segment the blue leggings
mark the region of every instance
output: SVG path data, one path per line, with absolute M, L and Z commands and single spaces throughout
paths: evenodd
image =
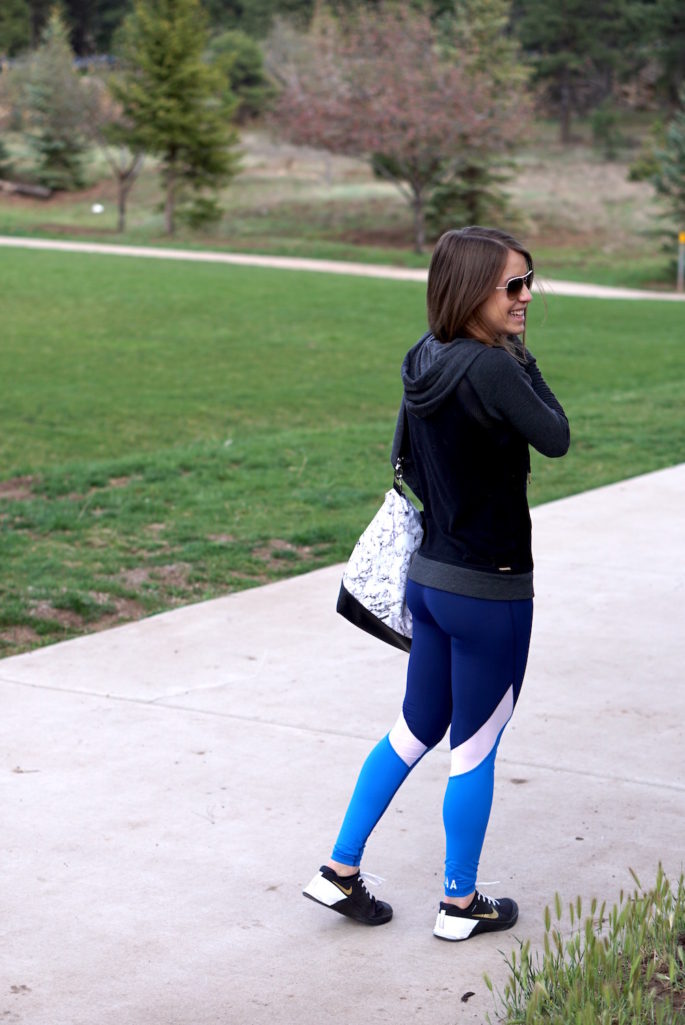
M 407 603 L 413 618 L 413 638 L 408 667 L 406 692 L 401 714 L 390 732 L 373 748 L 362 768 L 332 854 L 334 860 L 353 867 L 360 864 L 366 841 L 396 792 L 415 764 L 450 731 L 451 767 L 443 805 L 443 818 L 446 836 L 445 894 L 465 897 L 475 889 L 478 866 L 492 803 L 495 759 L 500 737 L 512 714 L 520 692 L 526 666 L 532 623 L 533 604 L 531 599 L 504 601 L 471 598 L 408 582 Z

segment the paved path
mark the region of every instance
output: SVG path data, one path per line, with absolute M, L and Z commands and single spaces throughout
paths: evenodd
M 520 939 L 541 940 L 543 907 L 554 897 L 616 900 L 621 888 L 631 889 L 630 866 L 649 884 L 661 859 L 672 880 L 683 870 L 685 803 L 685 715 L 683 607 L 685 603 L 685 464 L 533 509 L 537 601 L 532 653 L 520 706 L 501 746 L 495 802 L 480 873 L 494 895 L 515 894 L 522 913 L 514 933 L 451 945 L 431 937 L 442 876 L 441 800 L 450 760 L 444 744 L 423 760 L 397 796 L 368 846 L 366 867 L 388 879 L 379 893 L 395 905 L 395 920 L 379 929 L 361 928 L 302 899 L 300 890 L 327 854 L 359 765 L 373 742 L 394 722 L 401 699 L 406 657 L 357 631 L 333 612 L 341 569 L 334 567 L 0 661 L 3 885 L 1 903 L 0 1019 L 12 1025 L 412 1025 L 482 1024 L 494 1007 L 481 977 L 486 970 L 501 988 L 507 974 L 502 955 Z
M 352 275 L 408 281 L 426 282 L 427 270 L 348 262 L 221 252 L 63 241 L 0 236 L 0 246 L 8 247 L 146 258 L 208 262 L 292 270 Z M 542 284 L 545 294 L 610 299 L 648 299 L 662 301 L 685 301 L 685 293 L 649 291 L 543 279 Z

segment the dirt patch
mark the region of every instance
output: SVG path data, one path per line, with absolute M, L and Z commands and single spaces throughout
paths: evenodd
M 117 575 L 119 580 L 126 586 L 134 588 L 138 588 L 150 579 L 150 569 L 146 567 L 134 567 L 134 568 L 122 570 Z
M 237 539 L 233 536 L 228 534 L 216 534 L 212 535 L 208 535 L 208 539 L 213 542 L 217 544 L 230 544 L 235 543 Z
M 192 568 L 190 564 L 182 562 L 164 565 L 151 567 L 151 577 L 171 587 L 183 587 L 187 586 L 187 577 Z
M 102 616 L 93 624 L 89 624 L 89 631 L 99 631 L 128 622 L 139 620 L 144 617 L 147 613 L 140 603 L 130 599 L 108 596 L 110 603 L 114 603 L 116 611 Z
M 54 622 L 68 629 L 80 629 L 84 624 L 84 619 L 80 614 L 68 609 L 61 609 L 54 607 L 49 601 L 39 601 L 33 607 L 30 614 L 34 618 Z
M 32 614 L 35 618 L 46 619 L 58 625 L 50 634 L 40 634 L 32 627 L 25 625 L 10 626 L 0 629 L 0 643 L 3 657 L 7 657 L 34 649 L 43 645 L 57 642 L 63 639 L 63 633 L 74 635 L 90 634 L 144 618 L 149 613 L 139 602 L 129 599 L 102 594 L 91 593 L 91 597 L 106 600 L 111 609 L 112 605 L 115 609 L 104 614 L 97 619 L 86 624 L 82 618 L 72 611 L 57 609 L 47 602 L 39 602 L 33 610 Z
M 662 973 L 654 976 L 651 981 L 648 988 L 650 993 L 658 1004 L 669 999 L 672 1003 L 673 1009 L 677 1012 L 685 1009 L 685 991 L 681 990 L 676 990 L 674 984 L 671 983 L 667 975 L 668 969 L 668 965 L 662 965 Z M 677 947 L 681 947 L 684 937 L 679 935 Z M 643 964 L 643 970 L 646 969 L 646 964 Z
M 0 481 L 0 500 L 24 500 L 32 497 L 33 493 L 32 486 L 34 482 L 35 478 L 31 476 L 21 476 L 8 479 L 4 481 Z
M 282 539 L 272 539 L 266 545 L 252 548 L 252 555 L 264 563 L 267 569 L 272 570 L 282 569 L 287 562 L 312 557 L 312 548 L 308 546 L 298 546 Z
M 39 601 L 33 607 L 30 614 L 34 619 L 46 620 L 57 624 L 66 630 L 81 633 L 87 628 L 88 633 L 101 630 L 126 620 L 139 619 L 146 615 L 146 611 L 140 603 L 132 599 L 111 595 L 105 592 L 88 592 L 88 597 L 98 604 L 109 606 L 102 615 L 93 620 L 89 619 L 87 623 L 83 616 L 73 610 L 57 608 L 48 601 Z M 41 639 L 34 629 L 28 626 L 7 627 L 0 632 L 0 637 L 14 644 L 27 646 L 35 644 Z
M 57 624 L 67 630 L 80 632 L 87 626 L 88 630 L 101 629 L 103 621 L 111 622 L 116 620 L 122 615 L 130 616 L 132 614 L 139 616 L 144 614 L 142 607 L 136 602 L 104 592 L 88 591 L 87 596 L 91 605 L 84 603 L 83 613 L 71 608 L 57 607 L 48 600 L 37 601 L 32 607 L 30 614 L 33 618 L 47 621 Z
M 162 583 L 171 587 L 188 587 L 187 577 L 193 566 L 184 562 L 178 562 L 169 564 L 140 566 L 122 570 L 117 574 L 117 579 L 126 586 L 136 589 L 151 581 L 158 583 Z
M 21 648 L 33 647 L 40 642 L 40 635 L 30 626 L 20 625 L 22 626 L 6 627 L 0 630 L 0 640 L 5 645 L 12 648 L 16 647 Z

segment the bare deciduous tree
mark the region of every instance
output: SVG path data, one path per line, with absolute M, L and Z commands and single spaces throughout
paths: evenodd
M 475 49 L 466 54 L 456 38 L 448 39 L 421 9 L 387 3 L 370 10 L 362 7 L 344 23 L 323 10 L 318 12 L 304 45 L 278 35 L 279 56 L 270 60 L 271 70 L 277 64 L 282 90 L 272 123 L 291 142 L 322 147 L 332 152 L 363 157 L 398 187 L 413 209 L 415 249 L 421 251 L 425 243 L 425 205 L 430 190 L 450 177 L 455 165 L 466 153 L 484 155 L 504 148 L 515 124 L 520 131 L 525 104 L 521 98 L 521 83 L 514 83 L 508 92 L 489 74 L 481 55 Z M 458 32 L 456 21 L 451 30 Z

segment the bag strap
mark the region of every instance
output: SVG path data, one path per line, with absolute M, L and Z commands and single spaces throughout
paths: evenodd
M 397 459 L 394 469 L 393 488 L 400 496 L 404 496 L 403 487 L 403 462 L 401 454 Z
M 393 488 L 400 496 L 404 496 L 403 487 L 403 460 L 407 445 L 408 437 L 408 426 L 407 411 L 404 397 L 404 393 L 403 395 L 397 419 L 396 436 L 398 432 L 400 418 L 402 418 L 402 428 L 400 432 L 400 443 L 395 460 L 394 467 Z

